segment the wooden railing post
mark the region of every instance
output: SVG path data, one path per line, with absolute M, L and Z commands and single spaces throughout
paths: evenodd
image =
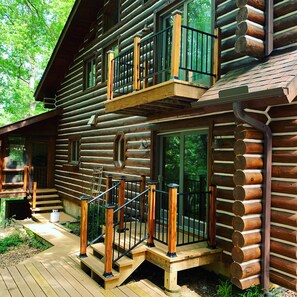
M 107 61 L 108 65 L 107 79 L 107 99 L 109 100 L 113 99 L 113 85 L 114 67 L 114 51 L 111 51 L 111 50 L 107 52 L 108 57 Z
M 124 176 L 122 176 L 120 180 L 119 194 L 118 201 L 118 207 L 121 207 L 125 202 L 125 187 L 126 177 Z M 122 209 L 118 212 L 118 216 L 119 226 L 117 231 L 120 232 L 124 232 L 124 209 Z
M 145 194 L 143 194 L 140 198 L 140 217 L 143 223 L 145 220 L 144 221 L 145 217 Z M 141 182 L 140 189 L 141 193 L 145 191 L 146 185 L 146 177 L 145 175 L 141 175 Z
M 155 210 L 156 190 L 156 183 L 154 182 L 150 182 L 148 183 L 150 188 L 148 194 L 148 233 L 147 246 L 151 247 L 155 247 L 154 242 L 155 222 Z
M 80 229 L 80 258 L 86 257 L 87 241 L 87 235 L 88 215 L 88 203 L 89 197 L 87 196 L 81 196 L 81 210 Z
M 168 200 L 168 249 L 167 256 L 172 257 L 176 257 L 177 231 L 176 233 L 177 227 L 177 191 L 178 185 L 176 184 L 169 184 L 168 187 L 169 187 Z
M 113 222 L 114 210 L 114 206 L 110 205 L 106 205 L 105 222 L 105 242 L 104 240 L 105 246 L 105 255 L 104 272 L 103 276 L 107 278 L 113 276 L 112 269 L 113 251 L 112 247 L 113 243 Z
M 134 64 L 133 71 L 133 90 L 136 91 L 140 89 L 140 46 L 139 44 L 141 39 L 139 34 L 137 34 L 134 38 L 134 57 L 133 66 Z
M 180 57 L 181 47 L 181 23 L 182 25 L 181 16 L 181 12 L 177 10 L 172 13 L 173 19 L 172 43 L 171 62 L 171 77 L 174 78 L 178 78 L 179 76 Z
M 109 190 L 108 192 L 108 190 L 112 187 L 112 176 L 111 174 L 107 176 L 106 181 L 106 192 L 107 190 L 106 197 L 106 204 L 111 204 L 112 202 L 112 197 L 110 192 Z
M 33 186 L 32 201 L 32 210 L 33 208 L 32 212 L 35 213 L 36 204 L 37 188 L 37 182 L 33 182 Z
M 211 248 L 216 248 L 216 186 L 212 185 L 210 185 L 209 188 L 209 192 L 210 192 L 209 197 L 209 201 L 208 220 L 208 247 Z
M 220 53 L 221 45 L 220 47 L 221 41 L 221 32 L 220 28 L 216 28 L 214 34 L 217 37 L 214 39 L 213 58 L 213 72 L 215 75 L 213 78 L 213 85 L 220 77 Z
M 28 168 L 29 168 L 28 166 L 24 166 L 23 179 L 23 191 L 26 192 L 28 187 Z

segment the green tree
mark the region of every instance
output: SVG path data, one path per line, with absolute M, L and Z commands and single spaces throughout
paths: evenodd
M 1 0 L 0 7 L 0 110 L 0 126 L 30 116 L 37 114 L 44 110 L 41 104 L 37 104 L 34 100 L 33 95 L 35 87 L 40 79 L 49 58 L 51 54 L 73 4 L 74 0 Z

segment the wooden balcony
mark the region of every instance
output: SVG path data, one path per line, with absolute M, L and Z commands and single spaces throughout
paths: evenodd
M 191 108 L 191 102 L 197 101 L 204 93 L 219 77 L 219 31 L 214 35 L 181 25 L 181 16 L 177 11 L 173 17 L 173 26 L 141 39 L 139 35 L 135 37 L 133 47 L 127 49 L 115 57 L 113 52 L 108 52 L 108 65 L 107 100 L 105 104 L 106 113 L 116 113 L 149 116 Z

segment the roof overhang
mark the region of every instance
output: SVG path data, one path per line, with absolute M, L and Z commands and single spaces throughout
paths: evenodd
M 34 96 L 36 101 L 43 101 L 43 97 L 53 98 L 64 77 L 66 72 L 73 60 L 74 56 L 78 51 L 84 40 L 85 36 L 89 31 L 91 24 L 96 20 L 98 11 L 104 6 L 104 0 L 76 0 L 76 1 L 66 23 L 54 50 L 42 77 L 36 90 Z
M 19 121 L 2 127 L 0 127 L 0 136 L 7 133 L 10 133 L 19 129 L 22 128 L 50 119 L 56 117 L 61 113 L 61 109 L 55 109 L 55 110 L 48 112 Z

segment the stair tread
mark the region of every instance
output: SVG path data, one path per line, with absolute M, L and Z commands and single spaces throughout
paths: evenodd
M 48 195 L 38 194 L 36 197 L 36 199 L 46 199 L 55 198 L 59 198 L 59 195 L 57 194 L 52 194 Z
M 90 254 L 87 255 L 89 256 L 85 258 L 81 258 L 81 263 L 88 267 L 89 268 L 96 274 L 105 281 L 107 282 L 109 281 L 113 281 L 118 278 L 119 278 L 119 276 L 118 272 L 112 269 L 113 278 L 107 278 L 103 276 L 104 272 L 104 263 L 102 262 L 96 257 Z
M 115 262 L 116 265 L 120 267 L 128 266 L 133 265 L 133 260 L 130 258 L 126 256 L 123 256 L 123 257 Z M 103 256 L 105 255 L 105 247 L 104 243 L 98 243 L 91 245 L 92 249 L 96 252 Z
M 52 188 L 43 188 L 45 189 L 41 188 L 38 188 L 36 191 L 37 194 L 42 193 L 56 193 L 57 191 L 56 189 Z
M 40 205 L 53 204 L 59 204 L 57 203 L 61 204 L 63 202 L 60 200 L 54 200 L 40 201 L 37 200 L 36 203 L 36 205 Z
M 63 206 L 50 206 L 46 207 L 36 207 L 31 209 L 34 211 L 41 211 L 50 210 L 57 209 L 55 210 L 63 209 Z

